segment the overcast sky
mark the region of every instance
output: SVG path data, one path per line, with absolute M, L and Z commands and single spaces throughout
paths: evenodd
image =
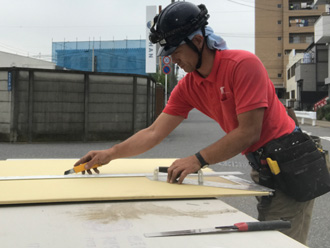
M 39 57 L 47 60 L 51 60 L 52 41 L 70 41 L 107 40 L 146 39 L 146 6 L 153 5 L 166 7 L 172 0 L 55 0 L 0 0 L 1 5 L 0 24 L 0 51 L 33 57 Z M 254 52 L 254 0 L 191 0 L 190 2 L 197 4 L 204 3 L 210 13 L 209 25 L 214 29 L 215 33 L 223 37 L 227 42 L 230 49 L 242 49 Z

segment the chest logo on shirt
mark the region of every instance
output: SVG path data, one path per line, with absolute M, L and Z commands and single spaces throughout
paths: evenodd
M 220 87 L 220 92 L 221 96 L 220 100 L 223 101 L 225 101 L 227 98 L 225 90 L 225 87 Z

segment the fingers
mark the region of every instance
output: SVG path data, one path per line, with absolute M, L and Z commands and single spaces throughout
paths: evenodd
M 104 164 L 104 162 L 103 164 L 97 156 L 94 157 L 94 158 L 85 164 L 85 169 L 90 171 L 91 173 L 90 169 L 95 165 L 100 166 Z M 93 169 L 95 172 L 98 171 L 96 168 L 93 168 Z M 94 170 L 96 169 L 96 171 Z
M 91 175 L 92 174 L 93 174 L 91 170 L 88 169 L 88 170 L 82 171 L 83 176 L 84 175 L 86 171 L 88 172 L 87 173 Z M 101 172 L 96 168 L 93 168 L 93 171 L 98 174 Z
M 171 166 L 168 170 L 167 181 L 168 183 L 172 183 L 176 182 L 177 177 L 178 179 L 178 174 L 177 170 L 173 169 L 175 168 Z
M 196 172 L 200 169 L 200 164 L 199 166 L 198 161 L 195 157 L 196 156 L 191 156 L 186 158 L 175 160 L 172 165 L 169 167 L 168 172 L 167 182 L 171 183 L 175 183 L 176 182 L 180 184 L 182 184 L 182 183 L 188 174 Z
M 168 173 L 167 182 L 172 183 L 176 183 L 176 182 L 180 184 L 182 183 L 184 179 L 189 173 L 187 170 L 179 166 L 174 162 L 170 168 L 168 169 Z M 178 179 L 180 180 L 177 180 Z
M 74 165 L 75 166 L 77 166 L 81 164 L 86 163 L 92 159 L 92 156 L 90 151 L 89 153 L 88 153 L 83 157 L 77 161 Z
M 181 171 L 183 172 L 179 174 L 179 178 L 178 182 L 177 180 L 178 184 L 182 184 L 184 180 L 189 173 L 185 172 L 187 171 Z
M 190 173 L 186 171 L 188 170 L 183 170 L 179 168 L 172 169 L 171 171 L 169 168 L 168 173 L 168 175 L 167 182 L 172 183 L 177 183 L 182 184 L 182 183 L 185 178 L 185 177 Z
M 91 151 L 88 153 L 83 157 L 77 161 L 74 165 L 75 166 L 77 166 L 85 163 L 85 166 L 84 166 L 86 170 L 81 172 L 83 173 L 81 174 L 85 174 L 87 170 L 88 175 L 89 174 L 93 174 L 91 170 L 91 168 L 95 165 L 102 165 L 99 158 L 98 159 L 97 152 L 95 151 Z M 93 168 L 93 171 L 98 174 L 99 174 L 99 170 L 97 168 Z

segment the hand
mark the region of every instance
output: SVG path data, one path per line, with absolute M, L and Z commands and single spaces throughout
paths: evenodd
M 179 159 L 173 162 L 173 164 L 169 167 L 168 171 L 168 175 L 167 182 L 172 183 L 176 182 L 177 178 L 179 178 L 178 183 L 181 184 L 186 176 L 191 173 L 197 172 L 201 167 L 199 162 L 195 155 L 180 159 Z
M 92 174 L 92 172 L 90 169 L 92 166 L 96 164 L 101 165 L 108 164 L 111 160 L 108 150 L 101 150 L 97 151 L 91 151 L 89 152 L 74 164 L 74 166 L 77 166 L 83 163 L 87 163 L 85 165 L 86 170 L 88 174 Z M 99 174 L 99 170 L 96 168 L 93 169 L 95 173 Z M 82 174 L 85 174 L 85 171 L 83 171 Z

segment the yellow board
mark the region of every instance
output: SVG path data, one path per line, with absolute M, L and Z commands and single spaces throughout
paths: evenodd
M 153 181 L 144 177 L 126 177 L 124 178 L 102 178 L 58 179 L 24 180 L 0 181 L 0 204 L 14 204 L 37 203 L 62 202 L 99 201 L 118 200 L 153 199 L 203 198 L 225 196 L 268 195 L 268 192 L 251 191 L 190 185 L 184 185 L 170 184 L 165 182 Z M 71 169 L 77 160 L 71 159 L 43 159 L 41 160 L 12 160 L 0 161 L 0 177 L 16 176 L 59 175 L 63 175 L 65 171 Z M 143 173 L 152 173 L 156 167 L 163 166 L 170 166 L 175 159 L 119 159 L 99 168 L 102 174 Z

